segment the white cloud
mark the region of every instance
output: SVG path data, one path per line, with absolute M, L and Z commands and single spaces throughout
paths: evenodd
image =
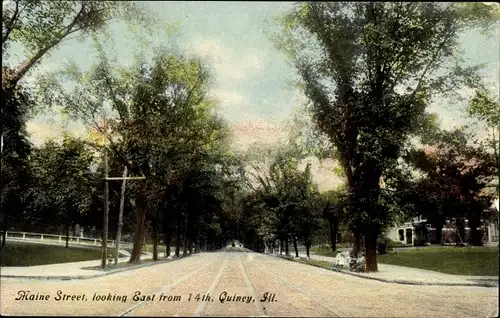
M 261 70 L 262 68 L 262 60 L 260 52 L 256 51 L 250 52 L 239 56 L 233 49 L 229 48 L 214 40 L 206 39 L 196 39 L 187 45 L 187 50 L 195 55 L 199 56 L 207 60 L 215 70 L 215 77 L 220 85 L 234 84 L 234 81 L 240 81 L 252 74 Z
M 257 52 L 253 53 L 246 54 L 242 57 L 241 61 L 241 65 L 240 63 L 241 68 L 247 71 L 248 72 L 255 72 L 263 70 L 263 66 L 262 59 L 258 56 L 262 55 Z
M 49 140 L 57 138 L 60 134 L 60 130 L 55 129 L 49 125 L 38 120 L 34 120 L 27 122 L 26 128 L 31 140 L 35 145 L 39 145 Z
M 87 136 L 88 132 L 87 128 L 81 123 L 72 121 L 65 126 L 61 120 L 61 118 L 53 118 L 50 123 L 44 121 L 40 119 L 36 119 L 28 121 L 26 127 L 28 133 L 32 142 L 36 145 L 40 145 L 49 140 L 58 139 L 63 136 L 63 132 L 69 133 L 76 137 L 83 137 Z
M 211 97 L 216 99 L 218 103 L 224 106 L 249 104 L 248 103 L 249 101 L 247 97 L 235 90 L 225 89 L 219 88 L 211 91 Z

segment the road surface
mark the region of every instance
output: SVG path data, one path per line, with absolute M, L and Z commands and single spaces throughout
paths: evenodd
M 468 287 L 420 286 L 391 284 L 359 278 L 269 256 L 231 248 L 220 252 L 197 254 L 187 258 L 171 262 L 86 280 L 56 281 L 22 280 L 5 278 L 1 280 L 1 315 L 61 315 L 116 316 L 320 316 L 324 317 L 363 316 L 403 316 L 426 317 L 430 316 L 491 317 L 497 313 L 498 303 L 498 290 L 494 288 Z

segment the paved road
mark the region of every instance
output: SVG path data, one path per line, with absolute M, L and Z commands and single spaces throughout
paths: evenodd
M 468 287 L 414 286 L 391 284 L 363 279 L 269 256 L 230 249 L 222 252 L 199 254 L 172 262 L 87 280 L 61 281 L 43 281 L 1 278 L 1 315 L 39 315 L 156 316 L 352 316 L 429 316 L 492 317 L 497 313 L 498 290 L 494 288 Z M 29 295 L 41 297 L 48 294 L 49 300 L 18 300 L 21 291 L 29 291 Z M 81 300 L 58 300 L 57 292 L 74 295 L 84 295 Z M 133 300 L 136 291 L 152 299 Z M 107 298 L 116 299 L 93 300 L 95 294 Z M 207 302 L 203 295 L 210 295 Z M 267 294 L 267 301 L 261 302 Z M 201 299 L 196 299 L 199 293 Z

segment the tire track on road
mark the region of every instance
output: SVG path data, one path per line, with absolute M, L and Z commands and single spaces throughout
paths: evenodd
M 265 269 L 260 265 L 256 264 L 255 261 L 251 264 L 267 275 L 273 277 L 275 280 L 280 282 L 284 284 L 310 300 L 312 302 L 316 304 L 332 314 L 333 317 L 341 317 L 341 316 L 331 309 L 327 307 L 323 304 L 322 303 L 317 301 L 314 297 L 309 295 L 299 288 L 288 281 L 284 279 L 283 279 L 277 275 L 269 272 L 270 271 Z
M 207 264 L 183 276 L 179 279 L 172 283 L 166 286 L 161 286 L 158 290 L 153 293 L 157 294 L 159 293 L 163 293 L 167 294 L 170 290 L 178 285 L 183 282 L 191 278 L 203 270 L 214 264 L 214 263 L 220 261 L 218 260 L 213 260 L 215 261 L 211 261 Z M 126 310 L 118 314 L 117 316 L 122 317 L 128 315 L 141 306 L 147 303 L 147 301 L 140 301 L 132 306 Z
M 228 265 L 229 261 L 229 256 L 226 256 L 217 275 L 214 279 L 206 294 L 212 294 L 213 296 L 213 293 L 217 286 L 223 273 L 226 269 Z M 206 306 L 207 302 L 202 301 L 198 306 L 193 316 L 198 317 L 200 317 Z
M 242 257 L 240 255 L 239 260 L 239 264 L 245 281 L 248 287 L 249 292 L 254 298 L 256 300 L 254 304 L 255 304 L 256 310 L 259 317 L 267 317 L 264 306 L 263 306 L 259 300 L 259 297 L 257 293 L 256 289 L 254 285 L 249 278 L 248 275 L 247 271 L 243 263 Z

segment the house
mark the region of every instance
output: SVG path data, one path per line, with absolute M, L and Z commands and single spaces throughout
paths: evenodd
M 414 246 L 419 246 L 433 244 L 454 245 L 461 241 L 465 243 L 470 229 L 467 225 L 467 220 L 465 220 L 465 237 L 460 237 L 456 229 L 454 220 L 449 220 L 443 225 L 441 242 L 436 241 L 436 228 L 424 219 L 414 218 L 412 221 L 401 224 L 397 224 L 388 231 L 386 236 L 393 241 Z M 485 245 L 499 246 L 499 237 L 498 218 L 495 222 L 489 222 L 482 225 L 481 229 L 483 232 L 483 240 Z M 498 216 L 499 200 L 497 199 L 490 209 L 495 209 Z
M 397 225 L 393 227 L 388 231 L 386 236 L 393 241 L 403 243 L 401 244 L 416 245 L 421 245 L 419 244 L 415 244 L 415 240 L 427 240 L 428 238 L 427 234 L 426 234 L 428 230 L 432 230 L 430 224 L 427 224 L 427 220 L 418 218 L 414 218 L 412 221 Z M 427 231 L 423 229 L 426 227 Z

